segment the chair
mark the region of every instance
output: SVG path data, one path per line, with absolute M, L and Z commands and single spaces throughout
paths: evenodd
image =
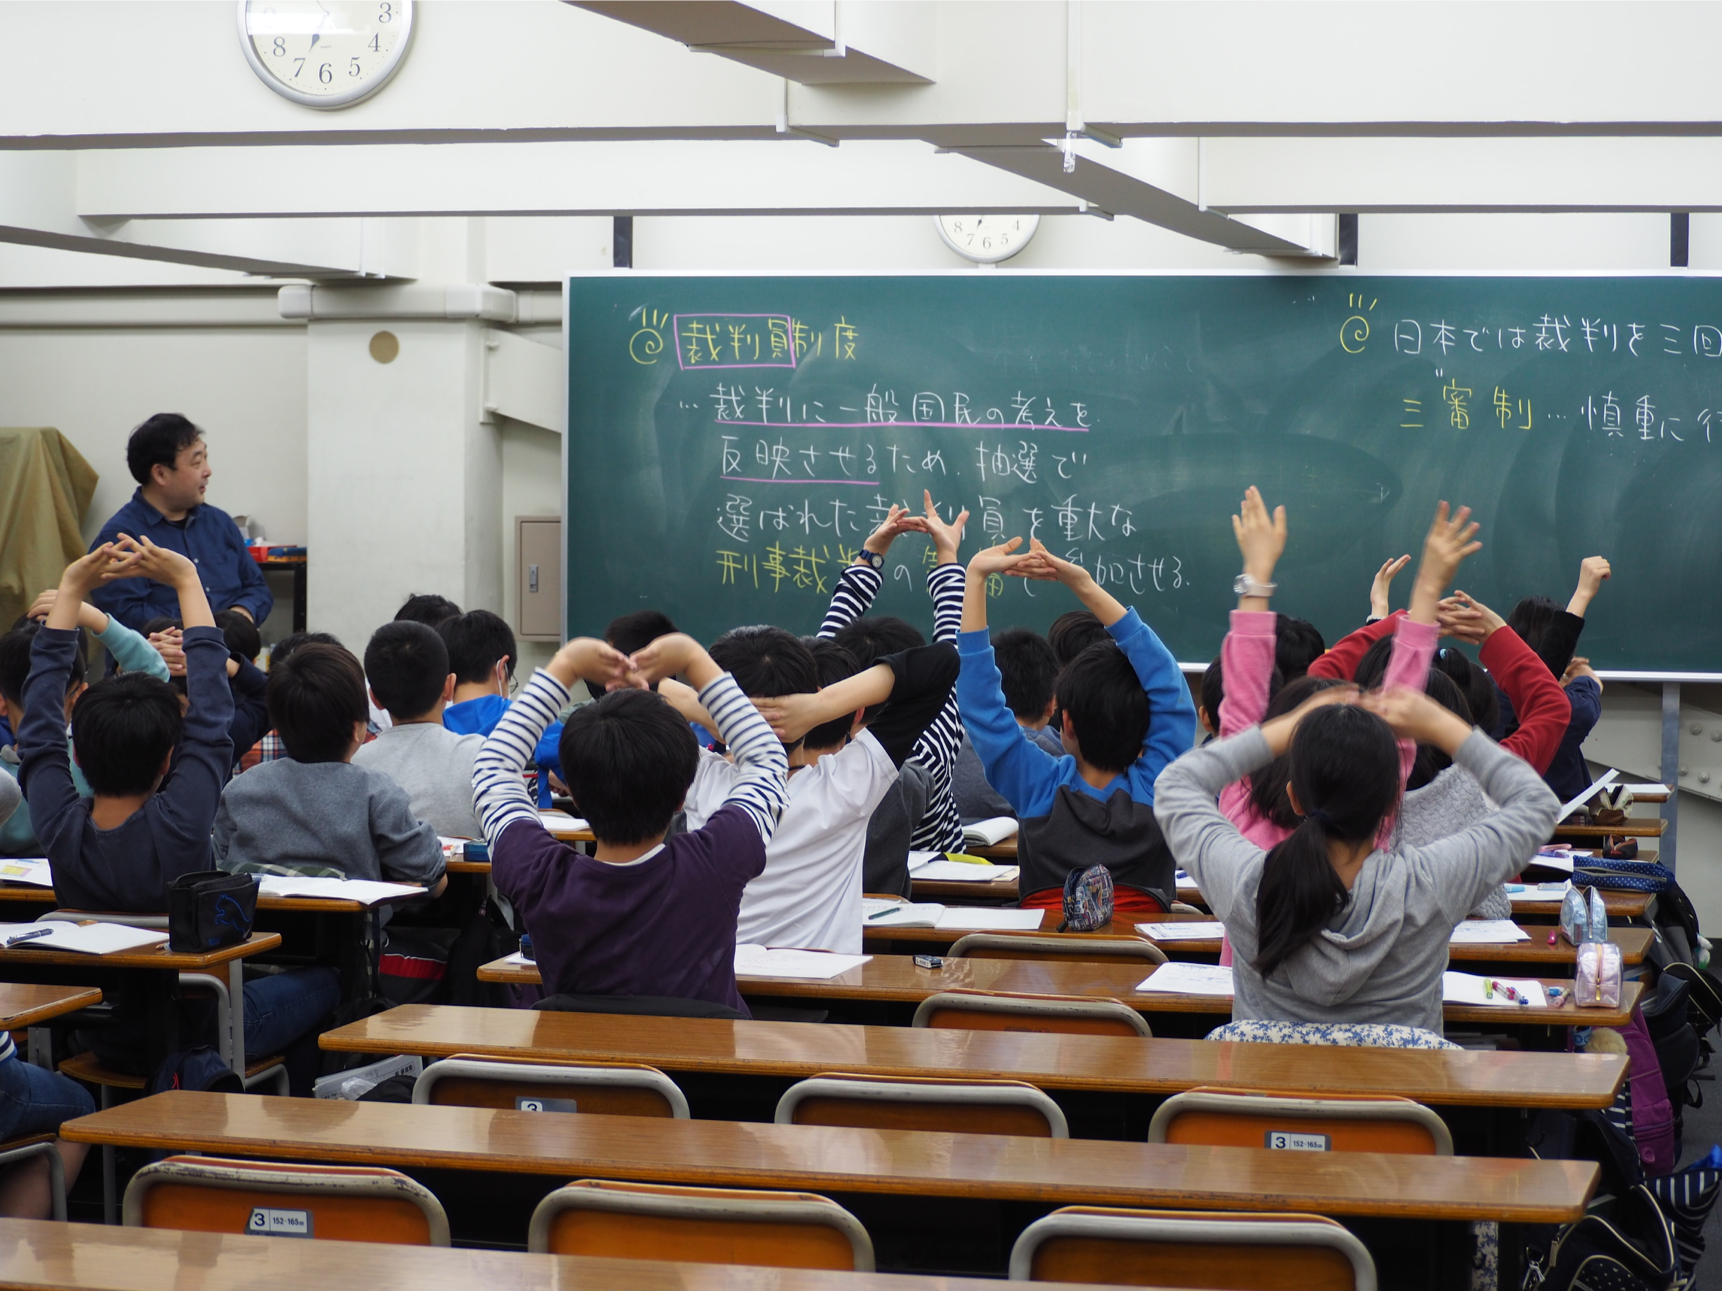
M 67 1217 L 64 1163 L 58 1148 L 57 1134 L 48 1133 L 22 1137 L 0 1142 L 0 1170 L 40 1156 L 46 1158 L 49 1174 L 52 1219 L 64 1222 Z
M 676 1084 L 660 1070 L 644 1064 L 593 1065 L 455 1055 L 428 1065 L 414 1082 L 413 1103 L 513 1109 L 521 1106 L 523 1100 L 550 1101 L 552 1105 L 529 1110 L 572 1111 L 600 1114 L 689 1119 L 688 1101 Z M 575 1106 L 556 1106 L 571 1101 Z
M 1115 999 L 954 990 L 931 994 L 919 1004 L 912 1023 L 915 1027 L 1088 1034 L 1151 1037 L 1151 1029 L 1139 1013 Z
M 1430 1109 L 1403 1097 L 1341 1094 L 1315 1098 L 1272 1091 L 1198 1087 L 1171 1096 L 1155 1112 L 1148 1131 L 1148 1142 L 1215 1146 L 1274 1147 L 1274 1136 L 1286 1131 L 1323 1137 L 1327 1150 L 1451 1156 L 1454 1148 L 1448 1126 Z
M 1292 1286 L 1304 1291 L 1377 1291 L 1374 1262 L 1360 1240 L 1334 1220 L 1304 1214 L 1245 1214 L 1068 1207 L 1050 1213 L 1024 1230 L 1012 1248 L 1009 1279 L 1224 1289 L 1228 1291 L 1274 1291 Z
M 1061 1139 L 1070 1137 L 1063 1111 L 1046 1093 L 1025 1082 L 1010 1080 L 979 1080 L 963 1081 L 915 1077 L 876 1077 L 828 1072 L 796 1083 L 783 1095 L 776 1108 L 775 1123 L 1008 1135 Z
M 309 1237 L 379 1243 L 442 1246 L 450 1245 L 449 1219 L 435 1196 L 417 1182 L 395 1171 L 380 1168 L 252 1162 L 193 1156 L 175 1156 L 141 1168 L 127 1187 L 122 1205 L 125 1226 L 236 1233 L 274 1232 L 264 1211 L 283 1211 L 306 1215 Z
M 874 1254 L 870 1238 L 856 1217 L 827 1198 L 807 1193 L 717 1189 L 581 1180 L 550 1193 L 535 1209 L 529 1228 L 529 1252 L 782 1267 L 874 1271 Z
M 1100 937 L 1061 935 L 1038 936 L 991 933 L 968 933 L 954 943 L 948 953 L 949 957 L 1024 960 L 1102 960 L 1129 959 L 1156 966 L 1167 962 L 1167 955 L 1151 941 L 1132 937 Z

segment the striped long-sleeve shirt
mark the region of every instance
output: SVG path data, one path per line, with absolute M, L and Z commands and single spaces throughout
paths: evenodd
M 912 833 L 912 849 L 955 852 L 963 847 L 962 827 L 952 788 L 952 774 L 964 731 L 954 690 L 942 709 L 918 739 L 910 759 L 925 769 L 929 782 L 928 807 Z M 818 636 L 830 639 L 867 612 L 882 586 L 881 574 L 864 564 L 851 564 L 842 571 Z M 959 563 L 936 565 L 927 575 L 928 590 L 934 605 L 934 641 L 955 643 L 960 629 L 965 572 Z
M 765 866 L 766 850 L 786 798 L 787 762 L 780 742 L 727 673 L 704 687 L 699 696 L 737 760 L 737 774 L 722 804 L 699 829 L 672 837 L 630 863 L 613 863 L 578 854 L 544 830 L 519 773 L 541 733 L 568 699 L 568 691 L 541 670 L 517 698 L 480 751 L 474 766 L 475 806 L 491 849 L 493 881 L 533 936 L 536 957 L 547 993 L 652 996 L 707 1000 L 746 1013 L 733 979 L 737 921 L 743 889 Z

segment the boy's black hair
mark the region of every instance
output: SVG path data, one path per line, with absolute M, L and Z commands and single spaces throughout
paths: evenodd
M 358 659 L 343 647 L 312 641 L 293 651 L 289 659 L 269 669 L 266 699 L 270 720 L 292 760 L 304 763 L 339 762 L 345 760 L 354 735 L 354 724 L 368 721 L 364 672 Z
M 1122 774 L 1141 755 L 1150 727 L 1149 701 L 1135 670 L 1116 643 L 1110 640 L 1094 643 L 1066 665 L 1057 680 L 1056 697 L 1059 709 L 1068 717 L 1083 759 L 1100 770 Z
M 22 707 L 22 695 L 30 672 L 32 643 L 42 624 L 32 619 L 25 625 L 0 635 L 0 696 L 9 706 Z M 80 647 L 73 656 L 66 693 L 71 695 L 86 679 L 85 659 L 80 630 Z M 16 733 L 17 720 L 15 716 L 12 724 Z
M 127 442 L 126 455 L 128 470 L 139 485 L 150 484 L 152 467 L 159 464 L 172 468 L 179 453 L 202 437 L 202 431 L 180 413 L 157 413 L 133 429 Z
M 270 657 L 270 669 L 285 663 L 292 654 L 306 644 L 319 644 L 342 647 L 342 643 L 332 634 L 324 632 L 296 632 L 288 635 L 273 647 Z
M 1055 618 L 1046 636 L 1061 666 L 1067 665 L 1090 646 L 1111 639 L 1105 628 L 1091 611 L 1083 609 L 1066 612 Z
M 884 657 L 927 644 L 922 633 L 906 620 L 893 616 L 863 616 L 856 619 L 835 634 L 834 640 L 853 655 L 861 669 L 869 668 Z
M 72 738 L 78 764 L 95 795 L 106 797 L 126 796 L 150 792 L 155 786 L 163 764 L 180 740 L 184 726 L 178 696 L 172 687 L 148 673 L 133 672 L 101 679 L 82 694 L 73 709 Z
M 718 667 L 730 673 L 743 693 L 751 698 L 815 692 L 819 689 L 818 668 L 812 653 L 799 638 L 781 628 L 766 624 L 731 629 L 710 646 L 710 656 Z M 793 749 L 803 742 L 798 740 L 785 747 Z
M 243 612 L 229 608 L 214 614 L 215 625 L 220 628 L 231 655 L 255 663 L 262 646 L 261 637 L 257 627 Z
M 435 594 L 415 594 L 410 595 L 394 616 L 394 621 L 408 621 L 420 623 L 434 628 L 446 619 L 457 617 L 462 613 L 459 606 L 445 597 Z
M 1029 629 L 1014 628 L 998 632 L 992 639 L 995 661 L 1001 675 L 1003 693 L 1007 705 L 1016 717 L 1038 722 L 1046 716 L 1048 704 L 1053 700 L 1059 665 L 1057 657 L 1047 639 Z
M 1530 596 L 1522 599 L 1515 605 L 1505 621 L 1507 626 L 1513 629 L 1533 652 L 1540 653 L 1543 637 L 1555 619 L 1566 607 L 1550 598 L 1542 596 Z
M 819 686 L 823 689 L 846 679 L 862 671 L 853 653 L 833 640 L 815 637 L 803 637 L 802 641 L 812 654 L 817 670 Z M 849 712 L 809 730 L 804 737 L 803 744 L 811 749 L 826 749 L 842 744 L 853 728 L 854 712 Z
M 449 670 L 447 648 L 440 635 L 433 628 L 416 621 L 396 621 L 381 625 L 368 643 L 363 663 L 365 676 L 378 702 L 396 721 L 416 719 L 430 712 L 442 696 Z
M 633 612 L 613 618 L 605 629 L 603 639 L 622 653 L 631 655 L 661 637 L 679 631 L 672 620 L 660 611 L 648 609 Z M 605 692 L 603 687 L 588 680 L 584 684 L 593 699 L 601 698 Z
M 1306 674 L 1310 665 L 1326 651 L 1325 642 L 1318 630 L 1308 620 L 1284 614 L 1276 614 L 1276 640 L 1275 663 L 1285 681 L 1290 681 Z
M 610 693 L 595 702 L 576 708 L 567 720 L 558 745 L 562 775 L 578 810 L 601 842 L 618 845 L 635 844 L 664 833 L 692 783 L 698 764 L 698 744 L 686 721 L 655 692 L 627 689 Z
M 518 657 L 514 635 L 505 620 L 490 611 L 476 610 L 443 621 L 435 626 L 445 642 L 449 658 L 449 670 L 456 675 L 457 684 L 481 683 L 489 680 L 497 663 L 506 658 L 508 676 L 512 677 Z

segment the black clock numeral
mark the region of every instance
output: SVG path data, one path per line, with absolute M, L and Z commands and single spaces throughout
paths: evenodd
M 392 21 L 393 15 L 393 6 L 390 0 L 382 0 L 379 4 L 379 12 L 378 23 L 388 23 Z
M 331 83 L 333 78 L 332 65 L 328 63 L 324 63 L 319 67 L 318 78 L 321 83 L 326 85 Z

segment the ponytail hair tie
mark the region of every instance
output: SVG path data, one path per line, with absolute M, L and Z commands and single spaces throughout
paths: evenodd
M 1308 817 L 1317 820 L 1325 827 L 1331 829 L 1333 826 L 1333 821 L 1325 811 L 1318 808 L 1308 813 Z

